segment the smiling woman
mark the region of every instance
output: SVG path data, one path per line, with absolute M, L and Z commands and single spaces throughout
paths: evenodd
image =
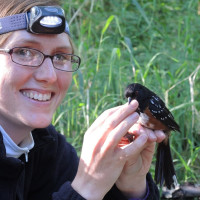
M 1 53 L 0 57 L 1 61 L 0 76 L 0 110 L 1 116 L 0 123 L 9 134 L 15 132 L 13 139 L 18 145 L 23 138 L 28 134 L 25 134 L 35 128 L 44 128 L 50 124 L 53 114 L 64 97 L 73 77 L 71 73 L 64 73 L 59 70 L 55 70 L 52 61 L 48 58 L 44 59 L 43 63 L 34 67 L 35 60 L 28 58 L 30 53 L 26 48 L 26 52 L 20 53 L 17 59 L 15 54 L 11 56 L 9 54 Z M 28 43 L 21 41 L 33 40 L 34 42 L 31 47 L 34 47 L 41 51 L 45 52 L 45 54 L 51 55 L 56 54 L 55 50 L 59 50 L 65 43 L 68 52 L 70 46 L 70 42 L 66 33 L 45 36 L 33 35 L 24 30 L 12 32 L 9 38 L 4 44 L 4 49 L 11 49 L 17 47 L 21 49 L 28 46 Z M 35 97 L 51 96 L 48 101 L 41 101 L 37 98 L 30 98 L 31 94 Z M 31 67 L 23 65 L 27 65 L 27 58 Z M 20 65 L 13 61 L 19 61 L 20 58 Z M 36 55 L 34 59 L 40 59 Z M 63 54 L 67 50 L 63 50 Z M 11 125 L 10 121 L 14 122 Z M 5 115 L 6 121 L 4 118 Z
M 71 40 L 69 34 L 69 28 L 59 1 L 53 0 L 0 0 L 0 21 L 1 25 L 0 36 L 0 200 L 11 200 L 15 199 L 22 200 L 48 200 L 52 199 L 61 200 L 98 200 L 103 199 L 122 200 L 138 198 L 145 199 L 159 199 L 159 193 L 148 171 L 151 163 L 156 141 L 161 142 L 165 136 L 162 131 L 152 131 L 142 127 L 136 123 L 138 119 L 137 109 L 138 105 L 137 101 L 107 110 L 95 121 L 85 134 L 82 152 L 79 159 L 74 149 L 61 134 L 57 132 L 51 124 L 52 116 L 65 96 L 72 80 L 72 72 L 78 70 L 81 61 L 80 57 L 74 54 Z M 136 136 L 131 144 L 120 143 L 127 132 Z

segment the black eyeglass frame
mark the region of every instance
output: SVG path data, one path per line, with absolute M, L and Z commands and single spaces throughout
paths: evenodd
M 22 66 L 32 67 L 33 68 L 41 66 L 44 61 L 46 58 L 50 58 L 52 62 L 54 68 L 61 71 L 68 72 L 74 72 L 78 70 L 81 62 L 81 58 L 79 56 L 72 54 L 64 53 L 60 53 L 53 55 L 47 55 L 42 52 L 38 50 L 33 48 L 21 47 L 14 47 L 10 49 L 0 49 L 0 53 L 6 53 L 10 54 L 11 58 L 11 59 L 13 62 Z M 14 51 L 13 50 L 18 48 L 19 50 L 20 48 L 23 49 L 28 49 L 33 50 L 42 54 L 43 56 L 43 58 L 40 64 L 38 65 L 32 66 L 34 65 L 24 65 L 13 60 L 13 56 L 12 55 Z M 59 68 L 57 68 L 54 66 L 53 57 L 57 55 L 64 55 L 73 56 L 77 58 L 78 58 L 78 62 L 73 62 L 78 64 L 76 69 L 74 70 L 63 70 Z M 70 60 L 71 62 L 73 61 L 71 60 Z

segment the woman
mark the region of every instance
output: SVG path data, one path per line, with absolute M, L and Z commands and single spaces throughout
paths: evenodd
M 156 142 L 161 142 L 165 137 L 162 131 L 152 131 L 144 128 L 137 124 L 138 116 L 136 110 L 138 106 L 137 101 L 132 101 L 130 105 L 127 104 L 107 110 L 94 122 L 85 135 L 81 155 L 79 160 L 73 147 L 50 125 L 53 114 L 63 99 L 70 85 L 72 78 L 72 71 L 77 70 L 80 63 L 79 57 L 74 55 L 67 25 L 61 33 L 57 34 L 57 27 L 49 34 L 52 24 L 40 21 L 33 17 L 39 13 L 53 12 L 58 8 L 54 5 L 60 5 L 59 1 L 51 0 L 9 0 L 5 1 L 1 0 L 1 16 L 0 56 L 1 63 L 0 70 L 0 175 L 0 200 L 18 200 L 43 200 L 54 199 L 58 200 L 79 199 L 97 200 L 104 199 L 122 200 L 129 199 L 159 199 L 158 191 L 148 172 L 152 159 Z M 136 136 L 134 141 L 130 144 L 123 143 L 123 136 L 128 132 Z M 28 17 L 30 26 L 27 31 L 23 23 Z M 33 6 L 54 6 L 46 8 Z M 11 16 L 11 18 L 2 18 L 6 16 Z M 34 27 L 34 23 L 39 26 Z

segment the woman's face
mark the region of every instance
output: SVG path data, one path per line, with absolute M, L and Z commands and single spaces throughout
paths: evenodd
M 51 122 L 53 114 L 63 99 L 70 85 L 72 78 L 72 73 L 60 71 L 54 68 L 50 58 L 45 59 L 41 66 L 33 68 L 33 67 L 22 66 L 12 62 L 10 55 L 6 53 L 1 53 L 0 56 L 0 123 L 7 132 L 18 130 L 20 128 L 30 129 L 47 127 Z M 53 55 L 57 53 L 72 53 L 72 48 L 69 39 L 66 33 L 51 35 L 37 35 L 29 33 L 24 30 L 13 32 L 2 48 L 10 49 L 14 47 L 25 47 L 37 49 L 47 55 Z

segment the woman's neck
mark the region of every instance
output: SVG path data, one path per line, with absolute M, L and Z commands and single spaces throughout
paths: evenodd
M 27 127 L 20 128 L 22 127 L 5 126 L 5 124 L 0 124 L 5 131 L 13 141 L 15 144 L 19 146 L 30 134 L 30 131 L 31 133 L 32 129 L 30 129 L 30 127 L 25 128 Z

